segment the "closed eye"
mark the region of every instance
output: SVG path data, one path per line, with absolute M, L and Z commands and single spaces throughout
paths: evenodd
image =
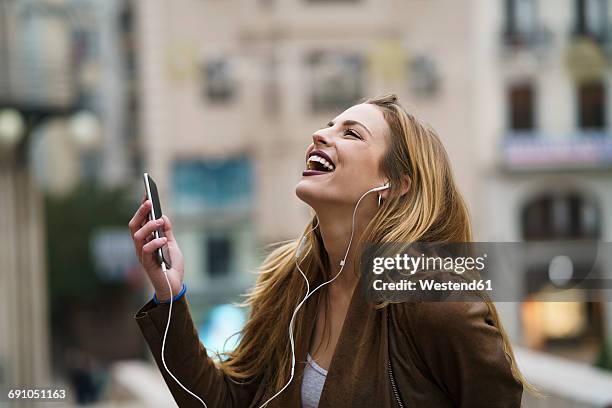
M 350 129 L 345 130 L 345 134 L 353 136 L 361 140 L 363 140 L 363 138 L 357 133 L 352 129 L 348 128 Z

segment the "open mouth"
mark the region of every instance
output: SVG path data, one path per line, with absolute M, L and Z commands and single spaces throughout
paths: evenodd
M 333 172 L 335 170 L 335 166 L 333 162 L 329 156 L 320 150 L 313 150 L 308 156 L 306 165 L 306 169 L 303 173 L 303 175 L 313 175 Z

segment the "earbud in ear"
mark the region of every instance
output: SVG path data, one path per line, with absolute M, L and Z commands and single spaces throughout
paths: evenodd
M 366 193 L 380 191 L 389 188 L 389 183 L 387 183 L 382 186 L 374 188 L 373 188 Z
M 389 188 L 390 186 L 389 182 L 388 182 L 383 185 L 383 186 L 373 189 L 373 191 L 379 191 L 384 190 Z M 380 207 L 382 199 L 382 196 L 379 192 L 378 194 L 378 207 Z

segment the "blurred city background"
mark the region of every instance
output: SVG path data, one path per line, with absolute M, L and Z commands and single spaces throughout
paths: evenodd
M 127 224 L 143 195 L 142 172 L 147 170 L 159 185 L 163 209 L 172 219 L 185 259 L 189 301 L 204 344 L 220 350 L 226 337 L 242 327 L 246 312 L 233 306 L 253 282 L 267 244 L 297 237 L 309 218 L 310 210 L 293 195 L 312 133 L 344 109 L 364 97 L 396 92 L 407 109 L 437 129 L 448 151 L 461 189 L 468 200 L 478 241 L 543 241 L 563 239 L 612 242 L 612 3 L 604 0 L 0 0 L 0 260 L 0 387 L 59 385 L 69 389 L 70 404 L 131 407 L 174 406 L 132 316 L 153 294 L 135 258 Z M 612 404 L 612 304 L 604 302 L 538 302 L 538 293 L 546 283 L 546 270 L 516 271 L 516 284 L 530 288 L 526 301 L 497 304 L 526 376 L 549 397 L 543 400 L 525 396 L 526 407 L 603 407 Z

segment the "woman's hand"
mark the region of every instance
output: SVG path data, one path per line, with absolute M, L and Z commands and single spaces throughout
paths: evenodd
M 169 300 L 171 296 L 166 279 L 157 258 L 156 251 L 166 245 L 169 253 L 172 267 L 166 271 L 172 290 L 172 296 L 176 296 L 182 288 L 184 273 L 184 265 L 183 256 L 173 234 L 172 225 L 169 218 L 164 215 L 158 220 L 148 221 L 148 215 L 151 209 L 151 201 L 146 199 L 146 194 L 140 206 L 128 224 L 135 248 L 136 254 L 147 274 L 154 288 L 158 300 L 162 302 Z M 163 228 L 165 237 L 155 239 L 153 232 L 159 228 Z

